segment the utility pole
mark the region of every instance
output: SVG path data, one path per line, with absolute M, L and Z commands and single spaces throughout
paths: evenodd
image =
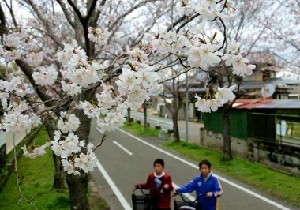
M 188 90 L 188 72 L 186 72 L 186 141 L 188 141 L 188 130 L 189 114 L 189 99 L 188 95 L 189 97 Z

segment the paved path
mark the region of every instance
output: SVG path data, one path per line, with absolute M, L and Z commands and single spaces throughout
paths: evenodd
M 188 141 L 195 143 L 200 144 L 200 127 L 204 127 L 202 123 L 192 122 L 188 122 Z M 148 121 L 150 121 L 150 125 L 155 125 L 155 122 L 160 122 L 164 123 L 162 128 L 165 129 L 173 129 L 173 123 L 172 119 L 166 118 L 161 118 L 155 115 L 152 115 L 148 114 Z M 179 133 L 180 137 L 184 142 L 186 139 L 186 122 L 182 120 L 181 119 L 178 123 L 179 127 Z M 143 124 L 144 114 L 140 112 L 133 112 L 132 110 L 131 117 L 133 117 L 135 119 L 139 119 Z
M 166 171 L 172 175 L 172 180 L 176 185 L 181 185 L 191 180 L 194 176 L 198 174 L 197 163 L 193 161 L 186 159 L 175 153 L 167 151 L 159 146 L 160 141 L 156 138 L 144 140 L 135 137 L 121 130 L 110 133 L 107 140 L 101 147 L 97 149 L 96 154 L 99 160 L 97 165 L 98 169 L 92 175 L 103 197 L 107 200 L 112 210 L 132 210 L 131 195 L 133 187 L 137 182 L 142 182 L 146 181 L 147 174 L 152 170 L 152 164 L 155 158 L 164 158 L 166 165 Z M 221 182 L 225 192 L 221 199 L 221 210 L 272 210 L 283 209 L 287 210 L 292 209 L 289 205 L 265 195 L 262 198 L 261 193 L 250 187 L 217 173 L 221 178 Z M 92 129 L 90 139 L 96 141 L 100 136 L 96 129 Z

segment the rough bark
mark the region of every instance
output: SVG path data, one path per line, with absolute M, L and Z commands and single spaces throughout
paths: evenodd
M 0 145 L 0 171 L 1 169 L 1 168 L 5 166 L 6 164 L 6 144 L 2 144 L 4 145 Z M 1 175 L 1 171 L 0 172 Z
M 81 173 L 81 175 L 76 175 L 68 174 L 67 177 L 67 183 L 69 187 L 69 191 L 70 209 L 73 210 L 87 210 L 89 209 L 88 198 L 87 196 L 88 192 L 88 174 Z
M 178 123 L 178 115 L 181 102 L 180 104 L 179 92 L 178 85 L 179 84 L 175 85 L 175 79 L 173 79 L 172 89 L 173 93 L 173 112 L 171 112 L 172 114 L 173 124 L 174 136 L 174 140 L 178 142 L 180 141 L 180 137 Z
M 62 165 L 61 158 L 53 154 L 54 168 L 55 168 L 54 179 L 53 187 L 56 189 L 64 189 L 65 187 L 66 174 L 64 170 Z
M 148 127 L 147 112 L 147 104 L 146 100 L 143 104 L 144 112 L 144 129 L 145 131 Z
M 88 176 L 89 175 L 82 172 L 80 173 L 82 174 L 78 175 L 67 174 L 67 182 L 69 189 L 70 209 L 73 210 L 85 210 L 89 209 L 88 198 Z M 84 140 L 86 144 L 88 142 L 88 138 L 91 125 L 91 119 L 90 119 L 86 116 L 84 114 L 82 110 L 76 110 L 75 113 L 78 118 L 79 118 L 81 123 L 80 126 L 76 132 L 77 136 L 78 136 L 80 141 Z
M 7 33 L 6 19 L 5 14 L 2 8 L 1 3 L 0 6 L 0 36 L 1 36 L 6 33 Z
M 232 159 L 231 144 L 231 132 L 230 123 L 231 125 L 230 116 L 230 109 L 231 105 L 229 104 L 224 104 L 223 109 L 223 159 L 226 160 L 230 160 Z
M 64 170 L 62 165 L 61 158 L 57 156 L 53 153 L 54 169 L 54 174 L 53 187 L 56 189 L 61 189 L 65 188 L 65 182 L 66 174 Z M 54 139 L 54 130 L 52 126 L 48 124 L 46 124 L 46 126 L 47 132 L 50 138 L 50 139 Z
M 178 109 L 177 112 L 173 114 L 172 118 L 173 120 L 173 124 L 174 136 L 174 140 L 179 142 L 180 140 L 179 130 L 178 125 Z

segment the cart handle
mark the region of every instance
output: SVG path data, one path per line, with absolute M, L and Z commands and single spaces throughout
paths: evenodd
M 131 191 L 134 192 L 137 190 L 140 190 L 143 195 L 148 194 L 144 191 L 147 189 L 139 188 L 135 188 Z

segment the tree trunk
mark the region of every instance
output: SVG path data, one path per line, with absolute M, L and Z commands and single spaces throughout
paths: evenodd
M 54 178 L 54 182 L 53 187 L 56 189 L 64 189 L 65 187 L 65 182 L 66 174 L 64 170 L 62 165 L 61 158 L 57 156 L 53 153 L 54 169 L 55 167 Z
M 127 125 L 129 125 L 130 127 L 131 123 L 131 115 L 130 114 L 131 110 L 129 107 L 127 110 Z
M 85 210 L 89 209 L 88 198 L 88 174 L 81 172 L 81 175 L 76 175 L 68 174 L 67 177 L 67 182 L 69 189 L 70 209 L 73 210 Z M 86 145 L 88 142 L 88 138 L 91 125 L 91 119 L 90 119 L 86 116 L 84 114 L 83 110 L 77 110 L 73 113 L 79 118 L 81 123 L 80 126 L 76 132 L 77 136 L 79 137 L 79 141 L 84 141 Z
M 223 109 L 223 159 L 226 160 L 230 160 L 232 159 L 231 144 L 231 132 L 230 109 L 230 104 L 224 104 Z
M 5 143 L 2 145 L 0 145 L 0 175 L 1 173 L 1 168 L 5 166 L 6 164 L 6 145 Z
M 80 174 L 82 175 L 77 175 L 67 174 L 67 183 L 69 187 L 69 191 L 70 207 L 71 210 L 88 210 L 89 208 L 88 199 L 87 194 L 88 196 L 88 174 L 82 173 Z
M 144 129 L 145 131 L 148 127 L 147 116 L 147 103 L 145 100 L 143 104 L 144 110 Z
M 178 123 L 178 108 L 176 111 L 175 109 L 172 117 L 173 121 L 174 139 L 175 141 L 179 142 L 180 140 L 179 130 Z
M 181 100 L 179 96 L 179 84 L 175 85 L 175 79 L 173 79 L 172 83 L 173 101 L 173 112 L 171 108 L 169 109 L 172 115 L 173 122 L 174 138 L 175 141 L 178 142 L 180 141 L 180 137 L 178 125 L 178 115 L 181 102 L 180 102 Z
M 173 93 L 174 91 L 173 98 L 173 110 L 174 111 L 170 110 L 172 114 L 173 124 L 174 136 L 174 140 L 178 142 L 180 141 L 180 138 L 178 124 L 178 120 L 179 104 L 179 94 L 178 89 L 175 89 L 175 82 L 173 79 Z
M 53 187 L 56 189 L 61 189 L 65 188 L 65 182 L 66 174 L 64 170 L 61 162 L 61 158 L 57 156 L 53 153 L 54 169 L 54 182 Z M 51 140 L 55 139 L 54 138 L 54 129 L 48 122 L 46 125 L 47 132 Z

